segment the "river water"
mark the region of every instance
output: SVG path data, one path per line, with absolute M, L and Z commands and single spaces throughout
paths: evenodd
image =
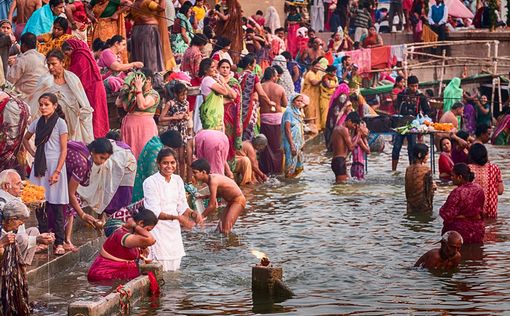
M 391 173 L 391 149 L 388 145 L 384 154 L 370 155 L 366 180 L 342 185 L 332 185 L 334 178 L 323 144 L 315 141 L 309 144 L 305 171 L 298 179 L 277 181 L 245 189 L 249 208 L 238 220 L 231 236 L 223 237 L 213 232 L 213 228 L 183 233 L 187 256 L 183 258 L 180 272 L 166 274 L 161 297 L 156 301 L 147 301 L 134 309 L 133 315 L 231 315 L 265 313 L 281 313 L 315 315 L 334 314 L 375 315 L 400 314 L 427 315 L 510 315 L 510 267 L 509 263 L 510 243 L 508 224 L 510 218 L 509 195 L 506 191 L 500 199 L 498 220 L 487 227 L 489 240 L 484 246 L 467 249 L 460 267 L 455 272 L 434 274 L 424 270 L 412 268 L 415 261 L 439 240 L 442 222 L 437 212 L 453 187 L 440 186 L 434 199 L 434 211 L 432 215 L 420 216 L 406 214 L 403 178 L 406 163 L 400 163 L 398 176 Z M 284 269 L 284 280 L 295 293 L 296 297 L 280 303 L 265 302 L 253 304 L 251 290 L 251 267 L 259 261 L 251 254 L 252 250 L 262 251 L 268 255 L 272 263 Z M 506 187 L 510 186 L 509 154 L 508 148 L 489 147 L 490 160 L 501 167 Z M 82 282 L 86 269 L 82 268 L 81 275 L 72 277 Z M 98 293 L 105 289 L 96 289 L 91 293 Z M 404 146 L 401 158 L 407 153 Z
M 291 180 L 254 187 L 246 193 L 249 203 L 248 211 L 236 223 L 234 236 L 225 238 L 213 233 L 185 233 L 185 245 L 187 256 L 183 258 L 181 271 L 167 275 L 159 307 L 141 306 L 138 310 L 145 315 L 188 314 L 229 314 L 284 313 L 316 315 L 325 314 L 349 314 L 372 315 L 397 314 L 434 315 L 443 313 L 463 315 L 474 314 L 510 314 L 510 270 L 509 259 L 510 247 L 508 223 L 510 211 L 508 193 L 500 197 L 499 219 L 488 226 L 490 241 L 480 248 L 468 250 L 457 272 L 434 275 L 427 271 L 411 268 L 419 256 L 431 248 L 440 238 L 442 222 L 437 212 L 453 187 L 439 187 L 434 200 L 434 213 L 430 216 L 414 216 L 406 214 L 403 173 L 406 164 L 402 163 L 399 168 L 402 173 L 396 176 L 391 174 L 390 145 L 383 154 L 370 156 L 366 181 L 333 186 L 334 177 L 330 167 L 330 159 L 324 151 L 324 144 L 309 144 L 305 172 L 296 180 Z M 284 268 L 284 280 L 297 296 L 282 303 L 253 305 L 251 291 L 251 266 L 259 261 L 250 253 L 254 249 L 266 253 L 274 265 Z M 508 165 L 509 149 L 489 147 L 490 158 L 502 168 L 506 186 L 510 186 Z

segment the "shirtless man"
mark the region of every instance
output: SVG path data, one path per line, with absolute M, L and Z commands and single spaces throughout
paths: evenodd
M 257 158 L 257 152 L 263 151 L 267 146 L 268 140 L 264 134 L 260 134 L 254 137 L 252 141 L 243 141 L 241 149 L 237 150 L 236 156 L 241 156 L 246 157 L 250 160 L 252 169 L 255 179 L 259 182 L 265 182 L 267 179 L 267 175 L 259 169 L 259 164 Z
M 42 0 L 13 0 L 11 4 L 8 16 L 8 20 L 16 23 L 16 30 L 14 36 L 19 39 L 24 28 L 28 20 L 34 11 L 38 9 L 42 6 Z M 13 21 L 13 15 L 16 10 L 16 21 Z
M 238 217 L 246 206 L 246 199 L 235 181 L 223 175 L 217 174 L 210 174 L 210 166 L 206 159 L 198 159 L 191 164 L 194 179 L 198 182 L 205 183 L 208 185 L 210 193 L 209 198 L 209 204 L 202 214 L 204 218 L 216 210 L 218 206 L 217 197 L 223 198 L 227 203 L 227 205 L 223 211 L 218 224 L 218 230 L 225 235 L 228 235 L 231 231 Z
M 441 247 L 430 250 L 420 257 L 413 267 L 421 267 L 429 269 L 438 270 L 438 269 L 447 270 L 457 267 L 460 262 L 461 258 L 460 250 L 463 243 L 463 238 L 457 231 L 448 231 L 442 236 Z
M 336 176 L 335 184 L 344 183 L 347 179 L 346 158 L 349 152 L 353 150 L 356 144 L 352 142 L 350 131 L 356 130 L 361 134 L 361 129 L 359 127 L 361 121 L 358 114 L 355 112 L 350 112 L 347 116 L 345 122 L 341 125 L 335 127 L 332 133 L 331 139 L 333 154 L 333 159 L 331 165 L 331 167 Z M 363 139 L 363 137 L 356 137 L 359 139 Z
M 457 102 L 452 105 L 451 110 L 444 113 L 441 117 L 439 121 L 441 123 L 451 123 L 457 132 L 460 128 L 459 129 L 458 116 L 462 117 L 464 108 L 464 104 L 460 102 Z M 439 140 L 444 137 L 448 137 L 452 133 L 437 133 L 436 138 L 435 136 L 436 142 L 436 148 L 440 149 L 439 144 L 437 140 Z

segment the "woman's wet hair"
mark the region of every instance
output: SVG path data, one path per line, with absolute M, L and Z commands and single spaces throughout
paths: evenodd
M 290 61 L 291 59 L 292 61 L 292 57 L 290 53 L 291 52 L 285 51 L 280 54 L 280 55 L 284 56 L 286 60 Z
M 461 177 L 467 182 L 471 182 L 475 179 L 475 175 L 470 169 L 468 165 L 464 163 L 456 163 L 453 167 L 452 172 L 456 175 Z
M 193 161 L 191 165 L 191 168 L 194 170 L 203 171 L 207 173 L 208 174 L 210 174 L 210 169 L 211 169 L 210 165 L 208 161 L 204 159 L 198 159 L 194 161 Z
M 102 41 L 100 38 L 96 38 L 92 43 L 92 45 L 91 47 L 93 52 L 97 52 L 103 50 L 105 48 L 106 42 Z
M 274 68 L 276 71 L 278 75 L 282 75 L 284 72 L 283 68 L 279 65 L 273 65 L 272 68 Z
M 213 63 L 213 59 L 209 58 L 205 58 L 200 62 L 198 75 L 200 76 L 198 77 L 204 77 L 209 69 L 212 67 Z
M 104 49 L 111 47 L 115 44 L 121 42 L 126 39 L 123 36 L 119 35 L 114 35 L 114 36 L 107 40 L 104 45 L 103 48 Z
M 477 143 L 471 146 L 469 150 L 468 157 L 468 162 L 471 163 L 478 165 L 483 166 L 488 162 L 488 152 L 486 148 L 483 144 Z
M 108 154 L 112 155 L 113 153 L 113 148 L 112 144 L 110 140 L 106 138 L 98 138 L 93 141 L 89 144 L 87 146 L 88 150 L 93 153 L 98 154 Z
M 61 17 L 60 16 L 56 18 L 53 23 L 53 26 L 58 26 L 63 29 L 64 33 L 67 32 L 69 25 L 67 18 Z
M 161 163 L 162 160 L 167 157 L 173 157 L 176 159 L 177 159 L 176 152 L 172 149 L 167 147 L 160 150 L 157 156 L 157 163 Z
M 193 7 L 193 4 L 189 1 L 187 1 L 182 4 L 180 10 L 179 8 L 179 13 L 186 15 L 189 10 Z
M 250 53 L 241 58 L 241 59 L 238 64 L 238 67 L 244 69 L 251 65 L 255 62 L 255 56 L 252 54 Z
M 428 154 L 429 150 L 428 146 L 424 144 L 418 143 L 413 148 L 412 154 L 412 158 L 413 162 L 415 162 L 423 160 L 426 156 Z
M 60 61 L 63 62 L 65 57 L 63 51 L 59 49 L 52 49 L 46 56 L 46 58 L 47 60 L 51 58 L 56 58 Z
M 225 37 L 219 36 L 217 39 L 212 52 L 211 55 L 212 56 L 215 52 L 227 47 L 227 46 L 231 45 L 231 40 Z
M 65 120 L 65 115 L 59 103 L 58 104 L 58 99 L 56 95 L 52 93 L 47 92 L 47 93 L 42 94 L 38 99 L 39 102 L 41 99 L 45 99 L 49 100 L 52 104 L 56 104 L 57 106 L 55 111 L 59 116 L 61 118 Z
M 227 59 L 223 59 L 219 61 L 218 64 L 218 68 L 220 67 L 225 63 L 227 63 L 230 67 L 232 66 L 231 62 Z
M 448 137 L 442 137 L 439 142 L 441 152 L 442 150 L 443 152 L 443 145 L 442 145 L 444 140 L 446 140 L 450 141 L 451 144 L 451 139 Z
M 461 130 L 456 133 L 456 136 L 466 141 L 468 140 L 469 136 L 470 135 L 466 132 Z
M 160 135 L 160 139 L 163 144 L 164 145 L 171 148 L 178 148 L 183 146 L 183 143 L 182 136 L 179 132 L 172 130 L 167 130 L 167 131 L 163 133 Z
M 138 223 L 138 222 L 143 221 L 144 226 L 155 226 L 158 222 L 158 217 L 150 210 L 142 206 L 137 209 L 137 212 L 133 214 L 133 220 Z

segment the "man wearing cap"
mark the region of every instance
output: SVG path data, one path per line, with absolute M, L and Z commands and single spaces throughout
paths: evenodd
M 463 244 L 463 238 L 457 231 L 447 231 L 442 237 L 441 242 L 441 247 L 430 250 L 419 258 L 413 267 L 421 267 L 434 270 L 441 269 L 448 270 L 457 267 L 461 259 L 461 255 L 460 251 Z
M 48 245 L 54 241 L 54 235 L 50 233 L 46 233 L 40 234 L 38 229 L 34 227 L 25 229 L 24 221 L 31 215 L 25 205 L 21 202 L 20 197 L 23 189 L 23 185 L 19 175 L 14 169 L 8 169 L 0 172 L 0 212 L 2 216 L 1 225 L 2 227 L 0 241 L 0 253 L 3 253 L 3 247 L 16 242 L 20 251 L 22 259 L 21 263 L 25 265 L 30 265 L 37 249 L 37 244 Z
M 403 116 L 411 116 L 415 117 L 419 114 L 428 115 L 430 111 L 430 105 L 425 95 L 418 90 L 419 81 L 416 76 L 410 76 L 407 81 L 407 87 L 405 90 L 398 94 L 395 106 L 397 113 Z M 396 171 L 402 146 L 404 139 L 407 139 L 408 145 L 408 154 L 409 160 L 411 163 L 411 156 L 413 148 L 416 143 L 416 135 L 411 134 L 403 135 L 397 133 L 394 138 L 392 154 L 392 171 Z

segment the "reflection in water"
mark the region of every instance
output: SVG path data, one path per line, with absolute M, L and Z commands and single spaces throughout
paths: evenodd
M 183 258 L 181 272 L 167 274 L 158 308 L 151 305 L 150 301 L 136 308 L 134 315 L 170 315 L 174 314 L 241 315 L 260 313 L 385 315 L 390 314 L 452 315 L 481 314 L 510 314 L 510 291 L 508 255 L 510 248 L 508 235 L 509 207 L 508 192 L 500 198 L 499 219 L 488 226 L 490 240 L 482 247 L 463 250 L 464 258 L 456 272 L 436 275 L 424 270 L 411 268 L 420 255 L 437 246 L 443 222 L 437 213 L 453 187 L 440 186 L 435 194 L 433 214 L 407 214 L 403 182 L 404 164 L 400 166 L 401 174 L 396 176 L 390 173 L 391 147 L 384 154 L 369 157 L 369 171 L 364 182 L 350 182 L 345 185 L 332 185 L 334 177 L 330 167 L 330 159 L 323 150 L 323 144 L 308 146 L 311 153 L 300 178 L 289 181 L 282 179 L 272 179 L 271 183 L 250 187 L 247 197 L 249 202 L 248 210 L 238 220 L 234 229 L 235 235 L 227 238 L 215 233 L 212 224 L 204 231 L 183 232 L 183 237 L 187 256 Z M 251 290 L 251 266 L 259 262 L 250 252 L 254 249 L 266 253 L 274 264 L 284 268 L 284 281 L 296 293 L 296 297 L 281 303 L 267 302 L 254 305 Z M 510 155 L 507 149 L 489 147 L 491 161 L 504 167 Z M 503 179 L 509 179 L 510 169 L 502 167 Z

